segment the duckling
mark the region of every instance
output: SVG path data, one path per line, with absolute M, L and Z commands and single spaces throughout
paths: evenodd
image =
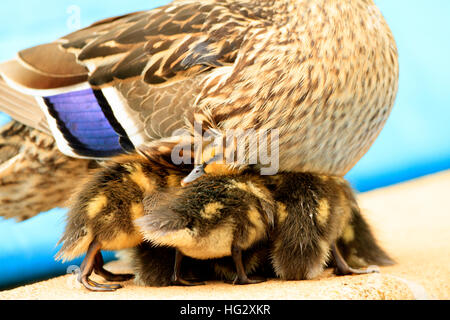
M 318 276 L 329 263 L 330 257 L 334 260 L 338 274 L 364 274 L 374 271 L 370 269 L 358 269 L 350 267 L 342 256 L 337 243 L 343 238 L 344 248 L 363 247 L 359 244 L 366 242 L 371 246 L 367 249 L 378 249 L 372 255 L 373 260 L 380 261 L 380 257 L 388 257 L 378 246 L 366 227 L 357 234 L 362 238 L 349 239 L 345 232 L 349 227 L 358 227 L 363 220 L 350 187 L 343 178 L 306 173 L 283 173 L 273 177 L 264 177 L 251 173 L 231 176 L 206 176 L 194 183 L 178 191 L 173 195 L 171 203 L 149 211 L 146 216 L 136 221 L 144 235 L 145 239 L 156 245 L 176 248 L 176 258 L 173 278 L 184 284 L 188 283 L 180 278 L 181 261 L 184 255 L 198 259 L 214 259 L 231 256 L 234 263 L 234 273 L 230 268 L 226 261 L 214 261 L 215 273 L 225 275 L 236 274 L 234 283 L 241 284 L 260 283 L 262 279 L 248 279 L 246 267 L 242 261 L 242 255 L 250 252 L 247 262 L 254 261 L 253 269 L 268 264 L 272 265 L 274 275 L 285 280 L 295 280 L 312 279 Z M 352 226 L 354 220 L 358 225 Z M 262 251 L 255 250 L 260 246 Z
M 313 279 L 322 273 L 324 268 L 331 262 L 336 268 L 336 274 L 342 275 L 361 274 L 376 272 L 374 268 L 366 268 L 360 269 L 350 266 L 342 254 L 340 248 L 344 248 L 346 258 L 350 257 L 349 252 L 371 263 L 386 265 L 392 262 L 388 256 L 378 245 L 363 217 L 360 212 L 353 190 L 346 180 L 342 177 L 307 173 L 285 173 L 267 178 L 273 191 L 274 198 L 278 205 L 278 223 L 273 238 L 271 253 L 272 264 L 278 277 L 289 280 Z
M 103 168 L 96 172 L 74 197 L 67 218 L 66 230 L 58 244 L 62 243 L 62 247 L 56 256 L 58 260 L 71 260 L 87 252 L 86 256 L 81 266 L 79 280 L 87 289 L 95 291 L 114 291 L 121 287 L 117 284 L 109 285 L 96 283 L 88 278 L 94 272 L 109 281 L 125 281 L 131 279 L 133 275 L 114 275 L 104 269 L 101 250 L 120 250 L 137 246 L 144 240 L 132 222 L 144 215 L 144 206 L 156 205 L 160 200 L 161 190 L 179 185 L 182 178 L 186 171 L 183 167 L 169 167 L 148 159 L 157 158 L 153 152 L 150 157 L 145 157 L 145 152 L 152 150 L 148 149 L 141 154 L 135 154 L 120 156 L 105 164 Z
M 179 129 L 185 129 L 193 136 L 195 123 L 202 123 L 202 132 L 211 129 L 226 137 L 227 130 L 252 129 L 262 132 L 279 131 L 279 171 L 317 172 L 344 176 L 367 151 L 379 134 L 390 114 L 398 89 L 398 55 L 394 37 L 380 11 L 372 0 L 210 0 L 206 1 L 186 0 L 173 2 L 158 8 L 103 20 L 52 42 L 20 51 L 15 59 L 0 64 L 0 87 L 10 95 L 0 106 L 24 123 L 34 124 L 45 117 L 49 129 L 57 140 L 61 151 L 72 157 L 107 158 L 151 142 L 158 144 Z M 23 101 L 24 96 L 33 106 L 9 102 Z M 248 156 L 257 150 L 243 148 Z M 37 101 L 30 100 L 30 95 L 37 97 Z
M 184 256 L 202 260 L 216 259 L 231 256 L 236 267 L 237 277 L 234 284 L 248 284 L 261 283 L 263 279 L 250 279 L 247 275 L 246 269 L 242 261 L 243 251 L 250 249 L 259 243 L 267 241 L 274 222 L 276 207 L 271 194 L 264 184 L 264 180 L 257 175 L 242 174 L 231 178 L 227 176 L 206 178 L 176 191 L 170 198 L 170 203 L 146 210 L 145 217 L 136 221 L 146 240 L 156 245 L 176 248 L 176 255 L 173 279 L 173 284 L 195 285 L 181 278 L 181 262 Z

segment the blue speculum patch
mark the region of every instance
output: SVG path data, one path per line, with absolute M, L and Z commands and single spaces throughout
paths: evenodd
M 43 98 L 49 110 L 50 115 L 55 118 L 59 129 L 68 143 L 78 155 L 96 157 L 110 157 L 124 152 L 119 141 L 120 137 L 111 123 L 111 119 L 108 119 L 104 111 L 105 108 L 110 108 L 105 99 L 99 100 L 99 94 L 90 89 L 79 91 L 71 92 Z

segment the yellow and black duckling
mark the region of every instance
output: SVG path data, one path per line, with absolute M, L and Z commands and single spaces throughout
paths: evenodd
M 87 288 L 94 291 L 110 291 L 118 289 L 120 285 L 109 285 L 94 283 L 89 277 L 93 271 L 109 281 L 123 281 L 131 279 L 133 275 L 114 275 L 103 269 L 101 250 L 120 250 L 137 246 L 143 241 L 143 237 L 135 227 L 133 221 L 144 216 L 144 203 L 146 208 L 159 202 L 160 190 L 167 188 L 178 186 L 186 171 L 183 167 L 169 167 L 145 157 L 145 150 L 142 155 L 136 154 L 118 157 L 108 163 L 89 180 L 76 195 L 72 201 L 71 209 L 68 214 L 66 230 L 60 241 L 62 247 L 57 255 L 57 259 L 71 260 L 87 252 L 86 257 L 82 263 L 79 281 Z M 152 151 L 151 158 L 156 158 L 156 153 Z
M 232 256 L 235 267 L 235 283 L 241 284 L 258 283 L 260 279 L 248 279 L 247 269 L 242 260 L 242 253 L 262 245 L 263 251 L 254 250 L 255 254 L 267 254 L 266 258 L 253 260 L 257 264 L 271 264 L 275 275 L 281 279 L 290 280 L 312 279 L 319 275 L 333 257 L 338 274 L 360 274 L 373 272 L 373 270 L 352 268 L 347 264 L 338 247 L 344 247 L 347 257 L 360 255 L 362 260 L 367 257 L 368 262 L 387 264 L 392 261 L 377 244 L 360 213 L 351 188 L 343 178 L 305 173 L 286 173 L 271 177 L 263 177 L 250 173 L 238 175 L 228 176 L 207 176 L 184 188 L 176 191 L 170 203 L 151 209 L 145 217 L 136 221 L 140 227 L 146 239 L 156 245 L 176 248 L 175 270 L 173 278 L 182 284 L 190 284 L 181 278 L 180 262 L 184 255 L 198 259 L 211 259 Z M 215 264 L 217 274 L 221 273 L 224 275 L 232 273 L 223 261 Z M 366 225 L 359 231 L 355 228 Z M 247 261 L 253 261 L 251 254 Z
M 393 263 L 389 257 L 378 245 L 360 211 L 352 189 L 348 182 L 343 177 L 312 174 L 308 173 L 286 173 L 268 178 L 275 200 L 278 205 L 277 224 L 273 237 L 271 253 L 271 258 L 275 273 L 280 278 L 289 280 L 312 279 L 318 276 L 328 264 L 334 265 L 338 275 L 361 274 L 376 272 L 372 269 L 356 269 L 360 267 L 366 267 L 370 264 L 388 265 Z M 352 267 L 347 263 L 346 259 L 351 259 Z M 359 256 L 359 265 L 355 263 Z M 341 254 L 341 247 L 346 255 Z
M 172 247 L 176 248 L 175 270 L 173 278 L 174 284 L 191 285 L 188 281 L 182 279 L 180 266 L 183 256 L 204 260 L 216 259 L 228 256 L 232 256 L 236 266 L 238 275 L 235 283 L 241 284 L 260 283 L 262 279 L 248 279 L 242 259 L 243 251 L 250 249 L 257 244 L 268 240 L 270 231 L 274 225 L 274 219 L 276 212 L 276 206 L 271 193 L 265 186 L 263 178 L 255 174 L 242 174 L 231 178 L 227 176 L 206 178 L 184 188 L 176 190 L 167 204 L 154 207 L 146 211 L 145 217 L 136 221 L 137 225 L 141 227 L 145 239 L 156 245 Z

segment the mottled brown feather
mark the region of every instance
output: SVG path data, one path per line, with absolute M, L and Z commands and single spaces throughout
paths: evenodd
M 278 129 L 280 152 L 279 166 L 281 171 L 305 171 L 341 175 L 345 175 L 368 150 L 381 131 L 392 109 L 398 88 L 399 66 L 395 40 L 381 13 L 372 0 L 208 0 L 204 1 L 184 0 L 155 9 L 106 20 L 57 40 L 63 49 L 76 56 L 72 63 L 79 63 L 89 70 L 89 81 L 95 87 L 127 87 L 127 82 L 135 81 L 140 86 L 148 85 L 147 93 L 141 99 L 129 96 L 125 98 L 140 112 L 148 114 L 145 120 L 148 142 L 167 134 L 173 129 L 188 128 L 194 118 L 205 120 L 204 128 L 212 128 L 225 135 L 228 129 L 257 129 L 262 131 Z M 167 105 L 150 103 L 155 88 L 168 89 L 175 88 L 188 93 L 163 121 L 157 113 Z M 16 78 L 30 87 L 49 88 L 70 84 L 58 78 L 39 77 L 28 69 L 18 72 L 17 66 L 6 65 Z M 33 60 L 33 70 L 48 70 L 47 63 Z M 246 149 L 251 156 L 256 150 Z M 151 113 L 155 113 L 155 121 L 151 121 Z M 141 103 L 149 96 L 148 104 Z
M 16 122 L 12 122 L 0 129 L 0 216 L 7 219 L 14 218 L 19 221 L 24 221 L 38 214 L 52 209 L 56 207 L 64 207 L 76 187 L 91 170 L 91 168 L 96 167 L 95 162 L 85 160 L 70 158 L 62 154 L 57 147 L 53 137 L 37 130 Z

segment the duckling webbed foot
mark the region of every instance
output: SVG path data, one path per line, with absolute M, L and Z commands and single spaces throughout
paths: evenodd
M 262 283 L 267 281 L 267 279 L 261 277 L 255 277 L 249 278 L 248 276 L 244 277 L 240 277 L 237 275 L 235 279 L 231 281 L 227 280 L 226 279 L 225 283 L 235 285 L 246 285 Z
M 122 286 L 118 284 L 100 284 L 89 279 L 93 271 L 97 274 L 104 276 L 106 280 L 115 278 L 114 282 L 115 281 L 120 281 L 116 279 L 124 279 L 129 280 L 131 275 L 115 275 L 104 269 L 103 266 L 104 262 L 100 251 L 102 246 L 97 241 L 93 241 L 89 247 L 88 251 L 84 260 L 80 268 L 81 272 L 77 280 L 87 289 L 91 291 L 102 292 L 112 292 L 118 289 L 122 288 Z
M 196 282 L 185 280 L 181 278 L 176 278 L 178 277 L 173 276 L 171 280 L 171 284 L 174 286 L 201 286 L 206 284 L 203 282 Z
M 80 281 L 87 290 L 98 292 L 112 292 L 122 288 L 122 286 L 117 284 L 107 285 L 109 284 L 100 284 L 91 280 L 90 280 L 88 276 L 83 276 Z
M 266 279 L 262 278 L 256 278 L 252 279 L 248 278 L 247 274 L 246 274 L 242 259 L 242 249 L 234 245 L 232 247 L 232 257 L 234 261 L 236 267 L 237 275 L 235 279 L 232 283 L 234 285 L 243 285 L 256 284 L 261 283 L 266 281 Z
M 95 257 L 94 272 L 98 275 L 102 277 L 107 281 L 114 282 L 114 281 L 121 282 L 129 281 L 135 277 L 133 274 L 116 274 L 112 273 L 104 268 L 104 261 L 101 252 L 99 251 L 96 255 Z
M 342 275 L 340 276 L 349 275 L 367 274 L 374 273 L 379 273 L 379 270 L 377 268 L 357 269 L 350 267 L 342 256 L 336 244 L 333 244 L 331 248 L 336 264 L 336 272 L 335 270 L 336 275 Z
M 205 283 L 203 282 L 198 282 L 190 281 L 186 280 L 181 277 L 181 263 L 183 259 L 184 255 L 178 250 L 176 250 L 174 269 L 174 272 L 171 279 L 171 284 L 174 286 L 198 286 L 205 285 Z

